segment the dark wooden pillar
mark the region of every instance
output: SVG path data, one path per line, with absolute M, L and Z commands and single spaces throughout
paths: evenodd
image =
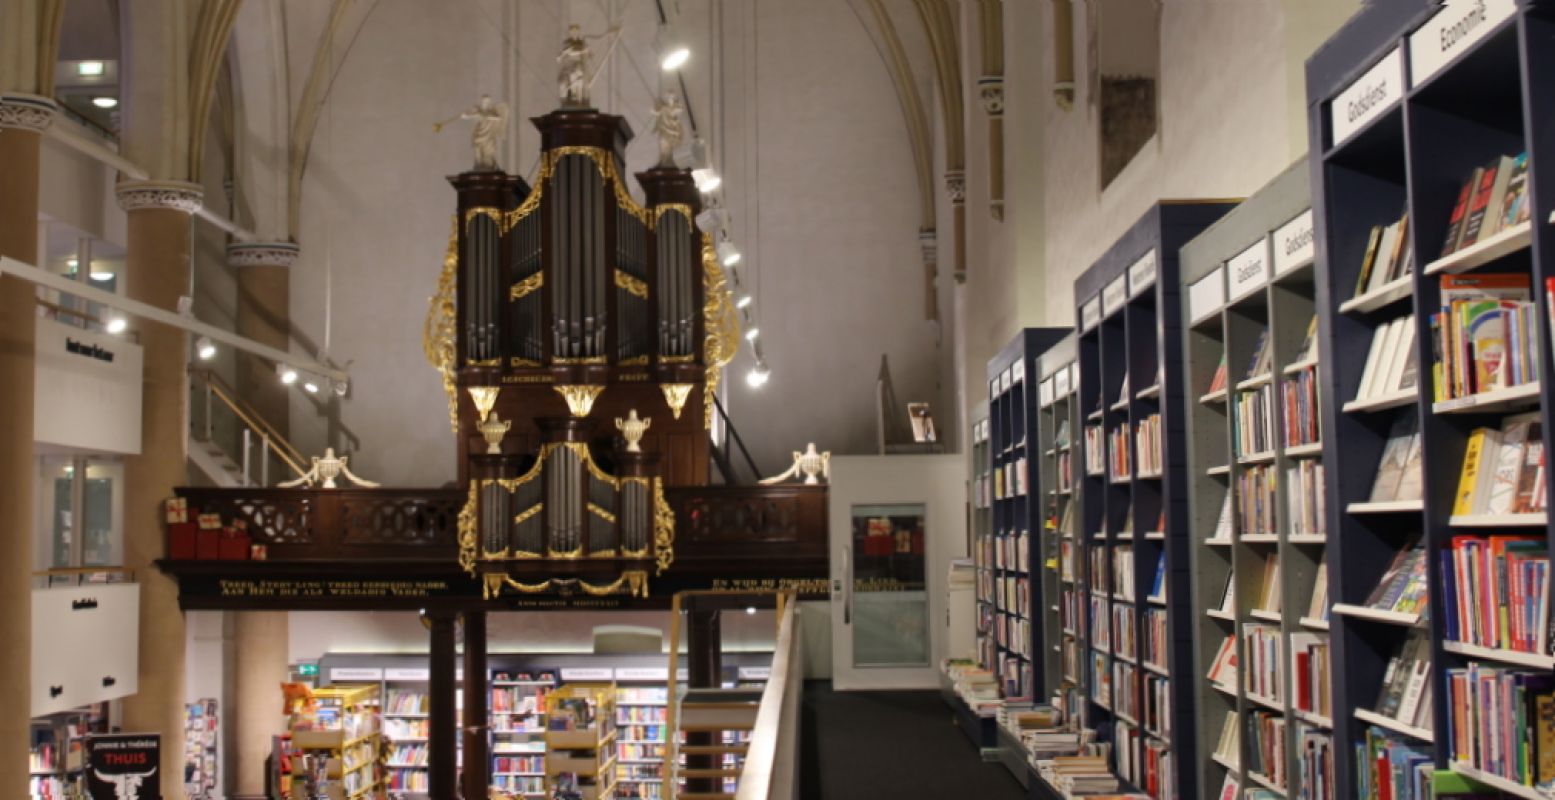
M 425 612 L 431 623 L 430 654 L 429 742 L 429 796 L 440 800 L 457 798 L 458 761 L 457 743 L 458 723 L 456 716 L 456 660 L 455 635 L 456 613 L 449 611 L 436 610 Z
M 463 778 L 464 798 L 480 800 L 486 797 L 489 784 L 489 772 L 491 764 L 488 751 L 487 632 L 485 611 L 467 611 L 463 613 L 464 636 L 463 729 Z
M 700 609 L 693 606 L 688 615 L 688 685 L 690 689 L 716 689 L 721 687 L 721 631 L 718 609 Z M 722 763 L 722 755 L 700 754 L 687 754 L 686 767 L 693 770 L 718 769 Z M 685 790 L 693 793 L 723 793 L 722 780 L 713 778 L 689 778 Z M 717 734 L 710 732 L 686 732 L 686 745 L 707 746 L 720 744 L 721 739 Z

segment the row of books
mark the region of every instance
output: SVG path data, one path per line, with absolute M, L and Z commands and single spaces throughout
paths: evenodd
M 532 756 L 498 756 L 493 758 L 492 772 L 497 773 L 518 773 L 539 774 L 545 772 L 544 755 L 534 755 Z
M 1247 668 L 1241 671 L 1248 694 L 1277 705 L 1283 701 L 1284 685 L 1283 636 L 1277 624 L 1245 624 L 1240 628 Z
M 1236 401 L 1232 408 L 1234 424 L 1234 454 L 1239 458 L 1270 452 L 1275 448 L 1274 414 L 1274 386 L 1267 384 L 1254 390 L 1237 393 Z
M 381 713 L 387 716 L 398 715 L 417 716 L 427 714 L 429 709 L 429 697 L 424 693 L 403 691 L 391 689 L 388 694 Z
M 1085 628 L 1085 610 L 1089 598 L 1077 589 L 1065 589 L 1060 595 L 1061 623 L 1065 633 L 1072 633 L 1077 636 L 1083 635 Z
M 628 706 L 618 705 L 616 715 L 618 724 L 627 724 L 638 725 L 663 723 L 666 718 L 666 708 L 662 707 L 634 705 Z
M 1023 572 L 1029 571 L 1030 557 L 1028 532 L 1022 531 L 1012 535 L 1000 535 L 992 537 L 994 549 L 994 564 L 998 569 Z
M 1377 290 L 1391 282 L 1412 273 L 1415 259 L 1409 231 L 1409 218 L 1406 211 L 1398 220 L 1387 225 L 1374 226 L 1371 230 L 1353 295 L 1358 297 Z
M 1266 535 L 1278 533 L 1276 514 L 1277 505 L 1276 484 L 1276 467 L 1271 464 L 1246 467 L 1238 473 L 1236 480 L 1236 500 L 1239 528 L 1241 535 Z
M 1111 605 L 1106 598 L 1094 595 L 1089 598 L 1090 612 L 1088 619 L 1088 628 L 1092 635 L 1090 641 L 1092 647 L 1097 650 L 1104 651 L 1111 651 L 1111 634 L 1110 613 Z
M 1112 709 L 1118 717 L 1138 721 L 1141 715 L 1139 711 L 1138 700 L 1139 677 L 1141 673 L 1134 665 L 1121 660 L 1114 660 L 1111 666 L 1113 674 L 1112 683 L 1114 700 Z
M 1446 670 L 1446 685 L 1448 694 L 1446 727 L 1452 759 L 1521 785 L 1555 792 L 1555 676 L 1546 670 L 1536 672 L 1471 664 L 1465 668 Z
M 390 750 L 389 763 L 393 766 L 427 766 L 428 748 L 426 744 L 394 744 Z
M 1149 738 L 1143 738 L 1137 726 L 1118 721 L 1115 725 L 1115 741 L 1114 753 L 1118 777 L 1143 790 L 1146 796 L 1154 798 L 1171 797 L 1169 786 L 1174 786 L 1172 753 L 1165 743 Z
M 491 691 L 491 711 L 495 713 L 514 714 L 542 714 L 545 707 L 545 699 L 550 687 L 540 686 L 494 686 Z
M 1378 700 L 1374 709 L 1376 713 L 1405 725 L 1425 730 L 1432 729 L 1431 690 L 1431 646 L 1425 632 L 1413 629 L 1401 645 L 1391 653 L 1385 668 Z
M 1113 604 L 1110 614 L 1113 628 L 1111 640 L 1113 653 L 1123 658 L 1135 660 L 1137 656 L 1136 617 L 1133 607 L 1123 604 Z
M 1443 257 L 1487 239 L 1506 229 L 1528 221 L 1531 209 L 1527 194 L 1528 156 L 1526 152 L 1514 156 L 1501 156 L 1483 167 L 1477 168 L 1462 186 L 1450 216 L 1441 253 Z
M 1132 473 L 1129 434 L 1126 426 L 1121 426 L 1110 431 L 1108 435 L 1107 463 L 1108 467 L 1107 472 L 1109 478 L 1116 481 L 1131 477 Z
M 393 792 L 425 793 L 429 791 L 429 772 L 425 770 L 390 770 L 386 780 L 386 788 Z M 493 784 L 506 789 L 503 777 L 493 776 Z M 538 785 L 539 779 L 534 779 Z
M 1288 637 L 1291 656 L 1291 678 L 1292 704 L 1296 709 L 1332 719 L 1331 675 L 1332 671 L 1330 644 L 1327 633 L 1297 632 Z
M 1243 376 L 1243 380 L 1251 380 L 1268 376 L 1272 373 L 1273 365 L 1273 338 L 1267 328 L 1262 328 L 1260 332 L 1246 370 Z
M 994 621 L 994 633 L 999 646 L 1006 651 L 1030 658 L 1031 652 L 1031 628 L 1029 620 L 1000 613 Z M 647 722 L 660 721 L 647 719 L 639 720 L 634 719 L 633 722 Z
M 1288 785 L 1288 764 L 1286 758 L 1286 743 L 1288 732 L 1288 722 L 1280 713 L 1260 708 L 1250 713 L 1248 722 L 1249 740 L 1247 769 L 1282 789 Z
M 1337 800 L 1340 796 L 1335 792 L 1334 775 L 1335 749 L 1332 735 L 1325 730 L 1309 725 L 1298 725 L 1299 739 L 1298 752 L 1302 797 L 1311 800 Z
M 1281 411 L 1283 435 L 1283 444 L 1286 448 L 1320 443 L 1321 439 L 1320 426 L 1321 391 L 1316 371 L 1312 369 L 1304 369 L 1286 379 L 1281 383 L 1282 403 Z
M 1070 492 L 1073 488 L 1073 462 L 1074 456 L 1072 450 L 1064 450 L 1056 455 L 1054 462 L 1054 486 L 1056 492 Z
M 1162 438 L 1164 434 L 1161 415 L 1154 412 L 1135 425 L 1135 445 L 1138 461 L 1138 471 L 1141 476 L 1157 476 L 1162 474 L 1164 470 Z
M 1444 275 L 1441 279 L 1440 310 L 1429 317 L 1433 358 L 1433 399 L 1437 402 L 1534 382 L 1539 379 L 1538 317 L 1530 295 L 1530 279 L 1527 275 L 1474 273 L 1462 275 Z
M 1371 727 L 1366 732 L 1364 739 L 1354 744 L 1359 785 L 1355 796 L 1380 800 L 1428 800 L 1432 799 L 1431 776 L 1434 771 L 1434 759 L 1429 751 L 1413 741 L 1378 727 Z
M 492 776 L 492 786 L 507 794 L 518 795 L 542 795 L 546 794 L 545 781 L 544 777 L 503 775 L 499 776 Z M 409 791 L 427 791 L 424 781 L 419 789 L 404 787 Z
M 1515 535 L 1456 536 L 1441 553 L 1444 602 L 1447 612 L 1443 627 L 1445 639 L 1484 647 L 1538 654 L 1548 654 L 1550 641 L 1549 584 L 1550 562 L 1544 537 Z
M 1084 452 L 1087 475 L 1100 476 L 1104 474 L 1106 467 L 1106 460 L 1105 437 L 1101 425 L 1088 425 L 1085 429 L 1085 435 Z
M 1163 669 L 1168 665 L 1169 630 L 1167 613 L 1165 609 L 1151 608 L 1144 612 L 1142 661 L 1148 665 Z
M 1124 785 L 1108 766 L 1108 757 L 1103 754 L 1040 759 L 1035 763 L 1039 778 L 1051 786 L 1064 797 L 1094 797 L 1100 800 L 1150 800 L 1147 795 L 1123 792 Z
M 628 761 L 659 760 L 664 759 L 664 744 L 622 743 L 618 745 L 618 758 Z
M 1121 599 L 1132 602 L 1136 600 L 1134 583 L 1135 563 L 1133 546 L 1127 545 L 1120 545 L 1113 548 L 1111 561 L 1112 569 L 1112 576 L 1111 583 L 1113 595 Z
M 1326 509 L 1325 473 L 1321 460 L 1304 459 L 1286 469 L 1287 512 L 1289 520 L 1289 531 L 1292 535 L 1305 536 L 1327 536 Z
M 1485 514 L 1516 514 L 1540 512 L 1545 508 L 1545 475 L 1542 430 L 1538 412 L 1505 417 L 1500 428 L 1477 428 L 1471 432 L 1467 443 L 1452 511 L 1453 516 Z
M 1143 707 L 1140 721 L 1147 733 L 1169 742 L 1172 734 L 1170 690 L 1171 686 L 1168 678 L 1146 672 L 1143 677 L 1142 696 Z
M 997 608 L 1007 613 L 1022 615 L 1028 615 L 1030 606 L 1030 584 L 1029 579 L 1022 577 L 1000 577 L 995 579 L 997 598 Z
M 1026 458 L 1022 457 L 1008 463 L 994 466 L 992 474 L 992 481 L 993 499 L 998 500 L 1016 497 L 1025 496 L 1028 491 L 1028 467 Z
M 1415 346 L 1416 326 L 1414 314 L 1407 314 L 1378 326 L 1374 332 L 1367 358 L 1353 400 L 1357 403 L 1365 403 L 1394 395 L 1413 389 L 1418 382 L 1418 359 Z
M 1367 598 L 1364 605 L 1376 610 L 1408 614 L 1424 614 L 1428 609 L 1426 555 L 1424 546 L 1416 542 L 1399 550 L 1379 581 Z

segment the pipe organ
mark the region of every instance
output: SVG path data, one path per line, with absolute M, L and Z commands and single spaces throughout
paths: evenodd
M 563 109 L 533 120 L 543 140 L 540 165 L 532 187 L 522 178 L 495 171 L 467 172 L 449 178 L 459 197 L 454 229 L 426 327 L 428 355 L 443 375 L 458 443 L 461 482 L 470 496 L 460 520 L 460 563 L 484 578 L 488 596 L 506 591 L 646 591 L 647 577 L 673 559 L 673 516 L 664 503 L 664 486 L 696 486 L 708 483 L 711 397 L 740 337 L 712 237 L 696 228 L 699 197 L 688 171 L 662 165 L 635 175 L 644 200 L 639 203 L 625 177 L 624 149 L 632 133 L 623 119 L 588 109 Z M 626 448 L 614 424 L 633 410 L 652 421 L 641 439 L 641 453 Z M 512 425 L 491 453 L 480 427 L 491 415 Z

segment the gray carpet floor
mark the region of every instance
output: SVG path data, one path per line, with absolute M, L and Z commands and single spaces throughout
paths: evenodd
M 801 796 L 806 800 L 923 799 L 976 798 L 980 800 L 1017 800 L 1025 797 L 1024 791 L 1002 764 L 983 762 L 967 736 L 954 724 L 952 712 L 937 692 L 834 692 L 827 682 L 813 682 L 806 686 L 801 744 Z

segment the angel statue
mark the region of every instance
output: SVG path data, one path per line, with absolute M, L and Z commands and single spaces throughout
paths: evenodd
M 346 465 L 350 456 L 336 457 L 332 447 L 327 447 L 324 457 L 313 457 L 311 469 L 295 480 L 279 483 L 278 488 L 293 488 L 304 485 L 311 487 L 316 481 L 322 481 L 322 489 L 336 489 L 335 478 L 343 476 L 355 485 L 367 488 L 377 488 L 379 484 L 355 476 Z
M 652 125 L 659 142 L 659 156 L 658 167 L 674 167 L 674 152 L 684 139 L 684 128 L 681 121 L 682 105 L 677 94 L 667 90 L 655 104 Z
M 475 106 L 449 119 L 434 123 L 434 132 L 440 132 L 445 125 L 462 120 L 474 120 L 472 143 L 475 158 L 474 171 L 500 171 L 497 156 L 498 144 L 506 138 L 509 111 L 507 103 L 494 103 L 489 95 L 483 94 Z
M 604 34 L 584 36 L 579 25 L 573 23 L 568 26 L 568 32 L 561 51 L 556 60 L 559 66 L 558 78 L 560 99 L 564 107 L 579 108 L 590 107 L 589 92 L 600 67 L 592 65 L 592 58 L 588 41 L 609 38 L 605 59 L 609 57 L 619 39 L 621 30 L 619 25 L 614 25 Z

